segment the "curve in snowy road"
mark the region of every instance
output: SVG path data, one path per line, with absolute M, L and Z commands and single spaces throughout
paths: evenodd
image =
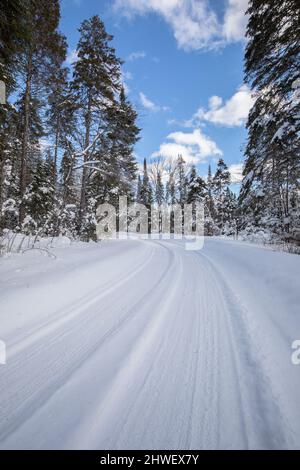
M 7 266 L 0 266 L 5 272 L 2 306 L 11 311 L 15 322 L 4 321 L 4 332 L 8 347 L 8 365 L 0 368 L 0 448 L 166 449 L 300 448 L 300 401 L 296 389 L 300 390 L 300 371 L 290 362 L 290 346 L 297 327 L 300 335 L 300 322 L 296 311 L 299 304 L 299 257 L 219 240 L 207 240 L 204 249 L 198 252 L 188 252 L 181 241 L 136 241 L 103 243 L 87 250 L 84 259 L 80 250 L 74 270 L 74 255 L 61 253 L 64 264 L 54 271 L 55 261 L 48 262 L 41 277 L 34 262 L 28 272 L 30 298 L 39 298 L 43 289 L 45 306 L 41 308 L 40 318 L 28 308 L 29 291 L 22 284 L 22 278 L 14 276 Z M 22 329 L 17 329 L 18 314 L 23 308 Z M 17 293 L 10 285 L 18 281 Z M 70 288 L 72 284 L 79 287 L 74 291 Z

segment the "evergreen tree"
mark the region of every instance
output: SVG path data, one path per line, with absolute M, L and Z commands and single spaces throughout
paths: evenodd
M 71 157 L 69 152 L 66 151 L 63 156 L 60 168 L 61 187 L 62 197 L 62 201 L 64 206 L 68 205 L 72 205 L 76 204 L 77 199 L 76 190 L 76 182 L 75 173 L 73 165 L 73 161 Z
M 214 202 L 215 210 L 215 221 L 222 234 L 224 226 L 224 202 L 226 193 L 231 180 L 230 173 L 226 164 L 225 164 L 223 159 L 219 159 L 217 166 L 217 169 L 212 181 L 212 186 L 215 203 Z
M 78 60 L 75 65 L 74 70 L 74 76 L 72 84 L 77 103 L 78 123 L 84 134 L 84 147 L 80 207 L 80 224 L 82 220 L 86 209 L 88 196 L 87 191 L 88 181 L 91 174 L 91 170 L 88 163 L 92 158 L 96 145 L 93 145 L 93 140 L 100 140 L 101 131 L 105 129 L 110 110 L 115 101 L 115 94 L 120 91 L 120 71 L 121 61 L 116 57 L 114 48 L 110 44 L 113 37 L 106 32 L 105 27 L 103 23 L 98 16 L 94 16 L 89 20 L 84 21 L 79 29 L 80 37 L 77 48 L 78 54 Z
M 204 180 L 199 176 L 198 176 L 196 167 L 193 165 L 190 171 L 190 172 L 187 185 L 187 203 L 190 204 L 197 202 L 203 202 L 205 197 L 206 191 L 206 185 Z
M 12 141 L 12 135 L 14 132 L 16 114 L 14 106 L 9 101 L 10 96 L 16 87 L 16 76 L 18 69 L 16 57 L 19 50 L 19 45 L 24 42 L 26 36 L 23 19 L 26 15 L 27 3 L 20 0 L 3 0 L 1 4 L 0 15 L 0 77 L 1 97 L 6 102 L 0 104 L 0 211 L 4 210 L 3 214 L 7 214 L 6 207 L 14 207 L 14 217 L 4 218 L 8 221 L 14 220 L 13 224 L 9 223 L 10 228 L 15 226 L 15 216 L 18 212 L 16 195 L 14 195 L 13 204 L 11 199 L 8 195 L 9 189 L 7 186 L 7 169 L 11 168 L 10 176 L 15 183 L 18 178 L 14 171 L 15 167 L 15 155 L 16 147 Z M 5 223 L 1 216 L 0 229 L 0 235 Z
M 54 201 L 55 189 L 53 184 L 52 175 L 53 170 L 52 166 L 52 162 L 48 160 L 44 161 L 40 160 L 37 164 L 36 168 L 33 173 L 32 182 L 27 187 L 24 199 L 25 200 L 26 216 L 23 223 L 23 229 L 31 233 L 38 233 L 41 235 L 47 235 L 52 234 L 57 222 L 55 209 L 56 201 Z
M 21 3 L 17 0 L 4 0 L 0 14 L 0 78 L 6 81 L 8 95 L 15 102 L 0 106 L 0 231 L 5 228 L 47 234 L 67 233 L 74 237 L 76 229 L 86 239 L 95 238 L 96 220 L 95 216 L 97 205 L 106 201 L 117 202 L 119 196 L 125 195 L 133 199 L 137 168 L 133 150 L 139 136 L 140 130 L 137 125 L 137 113 L 126 97 L 121 82 L 121 63 L 111 45 L 112 37 L 105 30 L 103 22 L 96 16 L 82 23 L 78 48 L 78 60 L 74 67 L 73 79 L 69 83 L 68 70 L 64 65 L 67 48 L 66 40 L 58 31 L 60 15 L 59 0 L 25 0 Z M 147 174 L 145 181 L 147 205 L 152 203 L 152 187 L 146 184 Z M 18 95 L 12 93 L 17 82 Z M 139 183 L 142 195 L 143 181 Z
M 123 86 L 120 93 L 119 101 L 113 104 L 109 109 L 108 132 L 107 134 L 110 151 L 110 159 L 108 171 L 112 174 L 115 181 L 116 187 L 111 189 L 116 192 L 121 196 L 125 195 L 132 199 L 133 197 L 133 184 L 136 178 L 137 170 L 137 163 L 133 151 L 134 147 L 138 140 L 140 131 L 136 124 L 137 114 L 131 104 L 126 98 Z
M 215 213 L 214 203 L 213 194 L 213 180 L 211 168 L 211 166 L 210 164 L 208 168 L 207 187 L 207 199 L 206 203 L 210 216 L 213 217 Z
M 158 206 L 160 206 L 163 204 L 164 200 L 164 185 L 163 185 L 161 172 L 159 169 L 157 173 L 157 178 L 155 192 L 155 200 Z
M 237 234 L 237 199 L 234 193 L 233 193 L 228 186 L 223 201 L 223 234 L 229 236 Z
M 67 44 L 64 36 L 59 36 L 57 42 L 57 47 L 53 59 L 53 66 L 46 81 L 49 89 L 48 104 L 46 113 L 47 123 L 47 133 L 53 144 L 53 154 L 54 170 L 53 179 L 56 186 L 57 181 L 58 159 L 60 151 L 65 151 L 69 148 L 71 139 L 72 139 L 76 125 L 74 113 L 75 109 L 75 104 L 69 88 L 68 78 L 69 70 L 62 65 L 66 59 L 67 49 Z
M 293 209 L 291 214 L 292 203 L 299 193 L 300 167 L 300 120 L 299 116 L 300 104 L 300 9 L 299 2 L 295 0 L 267 0 L 263 1 L 251 0 L 249 6 L 249 19 L 247 31 L 248 41 L 245 58 L 246 79 L 253 89 L 257 98 L 248 120 L 248 138 L 244 176 L 240 197 L 241 228 L 262 227 L 281 235 L 297 228 L 299 221 L 299 211 Z
M 136 201 L 137 203 L 141 203 L 141 196 L 142 184 L 142 180 L 140 174 L 138 176 L 137 188 L 136 195 Z
M 177 160 L 176 167 L 176 174 L 177 180 L 175 184 L 176 184 L 177 190 L 177 202 L 183 206 L 183 205 L 186 201 L 187 193 L 187 183 L 186 172 L 187 172 L 186 168 L 186 164 L 182 156 L 179 156 Z
M 26 32 L 26 37 L 20 45 L 16 60 L 16 65 L 18 68 L 18 76 L 23 89 L 21 93 L 22 111 L 20 118 L 22 129 L 22 142 L 20 152 L 20 195 L 22 199 L 25 193 L 28 182 L 28 165 L 30 157 L 30 138 L 31 116 L 38 115 L 43 103 L 41 94 L 42 90 L 47 91 L 48 78 L 54 64 L 58 45 L 61 41 L 61 36 L 58 31 L 58 27 L 60 18 L 60 9 L 58 0 L 25 0 L 25 4 L 23 20 L 24 28 Z M 20 213 L 20 222 L 24 219 L 25 214 L 24 209 L 24 204 L 21 204 Z M 36 109 L 32 109 L 35 105 Z
M 141 189 L 141 201 L 149 210 L 153 200 L 153 195 L 152 188 L 149 177 L 148 173 L 147 162 L 146 157 L 144 160 L 144 164 L 143 177 Z
M 175 179 L 175 175 L 174 171 L 171 171 L 169 174 L 169 178 L 166 185 L 166 202 L 171 205 L 174 205 L 176 202 L 176 190 Z
M 20 43 L 26 38 L 26 33 L 24 19 L 27 15 L 28 5 L 28 1 L 14 0 L 2 0 L 0 14 L 0 81 L 4 81 L 8 94 L 15 85 L 14 75 L 15 76 L 16 55 L 19 50 Z

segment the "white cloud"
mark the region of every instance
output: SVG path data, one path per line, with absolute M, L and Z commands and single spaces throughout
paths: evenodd
M 75 49 L 74 49 L 70 51 L 67 56 L 66 61 L 68 64 L 72 65 L 72 64 L 77 62 L 78 60 L 78 51 Z
M 209 101 L 209 105 L 208 109 L 203 108 L 199 108 L 197 112 L 194 114 L 193 118 L 185 123 L 186 127 L 197 127 L 201 122 L 205 121 L 217 124 L 231 127 L 244 125 L 245 121 L 246 121 L 250 110 L 254 103 L 254 98 L 252 97 L 250 89 L 246 85 L 242 85 L 233 96 L 224 103 L 221 97 L 215 96 L 211 97 Z
M 159 111 L 159 107 L 153 102 L 148 98 L 147 97 L 143 92 L 141 92 L 139 93 L 140 101 L 143 107 L 152 111 L 155 112 Z
M 146 57 L 146 53 L 143 51 L 135 51 L 137 52 L 133 52 L 127 57 L 127 61 L 131 62 L 136 60 L 145 58 Z
M 176 132 L 172 133 L 167 136 L 167 139 L 174 142 L 170 142 L 161 144 L 159 150 L 153 153 L 151 157 L 156 157 L 161 156 L 165 158 L 171 158 L 175 159 L 180 155 L 184 158 L 187 163 L 197 163 L 206 159 L 206 157 L 213 156 L 221 156 L 222 152 L 218 147 L 216 143 L 207 136 L 202 133 L 200 129 L 195 129 L 192 133 Z
M 243 164 L 241 163 L 237 163 L 239 164 L 233 164 L 230 166 L 229 167 L 229 171 L 231 175 L 231 182 L 234 184 L 242 183 L 241 182 L 243 178 L 242 172 L 243 174 Z
M 142 92 L 140 92 L 139 95 L 140 101 L 143 107 L 153 112 L 165 111 L 164 112 L 171 110 L 170 109 L 170 108 L 166 106 L 160 106 L 156 104 L 152 101 Z
M 209 108 L 213 110 L 219 108 L 222 104 L 223 101 L 221 97 L 217 96 L 212 96 L 209 100 Z
M 159 150 L 151 155 L 151 157 L 157 157 L 162 156 L 160 157 L 171 159 L 171 160 L 176 159 L 179 155 L 183 157 L 184 160 L 188 163 L 197 163 L 198 160 L 194 153 L 193 149 L 190 147 L 185 146 L 174 143 L 163 143 L 162 145 L 161 143 Z
M 245 12 L 247 8 L 248 0 L 225 0 L 225 12 L 222 21 L 220 21 L 209 0 L 114 0 L 114 9 L 119 12 L 128 17 L 136 15 L 144 15 L 150 13 L 156 13 L 163 17 L 166 22 L 171 28 L 175 37 L 179 47 L 186 50 L 201 49 L 216 47 L 227 43 L 239 41 L 244 38 L 246 21 Z
M 223 34 L 227 41 L 230 42 L 240 41 L 244 38 L 247 22 L 247 17 L 244 13 L 247 11 L 249 0 L 228 0 L 228 5 L 224 17 Z

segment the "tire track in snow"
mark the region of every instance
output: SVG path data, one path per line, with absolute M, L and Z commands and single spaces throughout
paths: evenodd
M 142 396 L 147 389 L 149 380 L 153 373 L 153 362 L 156 361 L 165 339 L 162 332 L 167 325 L 167 319 L 170 312 L 170 306 L 174 300 L 181 283 L 181 262 L 173 248 L 156 241 L 155 243 L 172 253 L 174 257 L 173 269 L 168 271 L 161 284 L 159 289 L 146 307 L 149 311 L 150 321 L 146 324 L 145 328 L 122 363 L 121 367 L 103 400 L 94 407 L 91 415 L 87 416 L 84 428 L 79 431 L 78 436 L 72 436 L 72 447 L 80 446 L 82 448 L 102 448 L 113 445 L 114 448 L 123 448 L 124 436 L 128 436 L 127 428 L 130 423 L 138 401 L 143 400 Z M 125 409 L 117 411 L 118 405 L 125 403 Z M 131 428 L 131 436 L 137 436 L 137 432 Z M 168 366 L 166 363 L 162 363 L 162 367 Z M 114 422 L 117 416 L 118 422 Z
M 217 345 L 218 329 L 215 324 L 215 313 L 211 301 L 211 292 L 208 288 L 204 293 L 203 288 L 206 283 L 205 273 L 199 269 L 199 265 L 193 256 L 197 269 L 196 284 L 194 292 L 190 289 L 188 294 L 194 296 L 195 300 L 195 311 L 199 313 L 196 318 L 195 332 L 197 349 L 196 360 L 191 366 L 192 396 L 186 436 L 183 448 L 187 449 L 202 448 L 208 449 L 217 447 L 218 439 L 217 435 L 219 414 L 218 405 L 218 388 L 216 384 L 217 377 L 218 351 Z M 197 288 L 197 284 L 202 285 L 201 289 Z
M 54 332 L 79 315 L 81 315 L 83 311 L 97 303 L 104 297 L 110 294 L 135 277 L 151 263 L 154 252 L 154 250 L 152 249 L 149 256 L 140 263 L 134 266 L 125 277 L 120 276 L 116 279 L 105 284 L 90 291 L 78 300 L 72 303 L 65 308 L 59 310 L 52 315 L 49 319 L 35 327 L 31 328 L 22 338 L 8 344 L 8 356 L 9 360 L 36 341 L 47 335 L 51 332 Z
M 289 426 L 282 413 L 252 333 L 247 322 L 250 313 L 236 295 L 222 273 L 205 253 L 187 253 L 181 243 L 146 241 L 156 250 L 150 261 L 116 290 L 111 285 L 110 292 L 88 306 L 82 304 L 82 312 L 64 323 L 56 325 L 50 332 L 45 329 L 43 340 L 37 336 L 32 343 L 24 345 L 25 360 L 21 358 L 22 351 L 15 355 L 14 377 L 24 386 L 18 395 L 14 382 L 4 391 L 5 411 L 0 411 L 0 435 L 4 438 L 0 447 L 57 446 L 64 448 L 155 448 L 159 449 L 216 448 L 276 448 L 288 446 Z M 113 370 L 103 387 L 101 381 L 105 379 L 103 358 Z M 31 369 L 29 377 L 25 377 L 31 365 L 37 369 L 38 378 Z M 63 358 L 55 351 L 66 345 Z M 60 410 L 63 415 L 51 420 Z M 79 340 L 83 332 L 85 336 L 82 345 Z M 43 359 L 45 363 L 45 371 L 40 370 Z M 9 403 L 18 405 L 15 411 Z M 47 423 L 47 429 L 43 429 L 43 423 Z
M 204 298 L 201 290 L 195 299 L 190 295 L 191 281 L 194 287 L 205 279 L 205 273 L 199 270 L 199 263 L 180 249 L 177 256 L 176 286 L 171 276 L 164 281 L 172 287 L 166 291 L 163 303 L 156 303 L 154 315 L 160 315 L 152 321 L 156 324 L 155 336 L 151 327 L 147 328 L 140 341 L 124 364 L 112 387 L 108 391 L 107 399 L 92 407 L 92 414 L 87 417 L 84 429 L 80 429 L 77 437 L 71 436 L 70 441 L 75 448 L 142 448 L 181 449 L 206 447 L 211 448 L 218 443 L 219 398 L 217 361 L 218 361 L 217 335 L 215 327 L 215 316 L 209 307 L 212 301 L 211 292 Z M 129 367 L 131 359 L 136 362 L 134 368 Z M 153 338 L 149 343 L 146 339 L 149 335 Z M 163 324 L 161 316 L 166 318 Z M 141 372 L 140 364 L 144 364 Z M 96 407 L 98 412 L 94 413 Z
M 204 258 L 208 265 L 207 269 L 216 280 L 220 298 L 223 298 L 223 311 L 226 315 L 227 329 L 231 343 L 233 363 L 236 373 L 236 380 L 239 391 L 241 412 L 244 428 L 244 439 L 249 449 L 269 449 L 288 448 L 288 443 L 290 427 L 284 418 L 279 405 L 273 393 L 271 384 L 267 372 L 263 369 L 255 341 L 250 335 L 245 319 L 250 314 L 232 290 L 228 282 L 207 255 L 201 252 L 200 257 Z
M 172 267 L 174 260 L 172 251 L 166 249 L 168 256 L 167 266 L 148 291 L 141 296 L 139 300 L 134 302 L 127 310 L 126 314 L 120 317 L 117 323 L 110 328 L 99 338 L 97 334 L 99 311 L 94 311 L 83 318 L 84 307 L 81 312 L 82 321 L 78 323 L 76 317 L 67 322 L 62 327 L 50 332 L 49 337 L 45 334 L 42 341 L 38 340 L 34 343 L 28 345 L 13 357 L 14 362 L 10 363 L 8 368 L 3 369 L 1 374 L 0 393 L 1 397 L 0 418 L 0 441 L 2 441 L 17 429 L 21 424 L 34 415 L 35 411 L 44 405 L 67 381 L 101 346 L 105 342 L 119 331 L 125 323 L 138 314 L 140 307 L 151 297 L 151 293 L 156 291 L 166 274 Z M 90 334 L 87 342 L 80 343 L 83 330 L 86 336 L 90 328 Z M 61 344 L 68 344 L 68 349 L 65 349 L 64 357 L 61 357 Z M 45 370 L 40 367 L 42 362 L 46 364 Z M 118 303 L 115 312 L 121 311 Z M 96 322 L 93 329 L 92 321 Z M 74 325 L 70 324 L 73 319 Z M 36 373 L 33 378 L 34 369 Z
M 119 370 L 104 399 L 94 407 L 92 415 L 87 416 L 79 431 L 78 436 L 72 434 L 72 448 L 78 447 L 90 449 L 114 446 L 114 448 L 123 448 L 123 443 L 117 439 L 121 436 L 127 435 L 126 427 L 136 403 L 147 388 L 147 384 L 152 373 L 152 365 L 156 355 L 164 341 L 164 336 L 161 334 L 169 314 L 171 305 L 175 298 L 181 283 L 182 261 L 170 247 L 156 241 L 155 243 L 172 254 L 172 269 L 168 269 L 161 278 L 157 291 L 150 291 L 155 294 L 148 304 L 141 306 L 142 310 L 148 310 L 150 321 L 146 323 L 145 327 L 129 353 L 124 359 Z M 118 414 L 118 423 L 115 422 L 117 407 L 126 401 L 126 409 Z M 110 429 L 112 433 L 108 436 Z

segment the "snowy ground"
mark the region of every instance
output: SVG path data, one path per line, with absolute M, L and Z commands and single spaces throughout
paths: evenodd
M 208 239 L 202 252 L 187 252 L 180 241 L 120 241 L 55 248 L 56 260 L 35 251 L 0 260 L 0 338 L 7 343 L 7 365 L 0 365 L 0 448 L 159 449 L 300 448 L 300 366 L 291 365 L 292 341 L 300 338 L 300 257 L 224 240 Z

